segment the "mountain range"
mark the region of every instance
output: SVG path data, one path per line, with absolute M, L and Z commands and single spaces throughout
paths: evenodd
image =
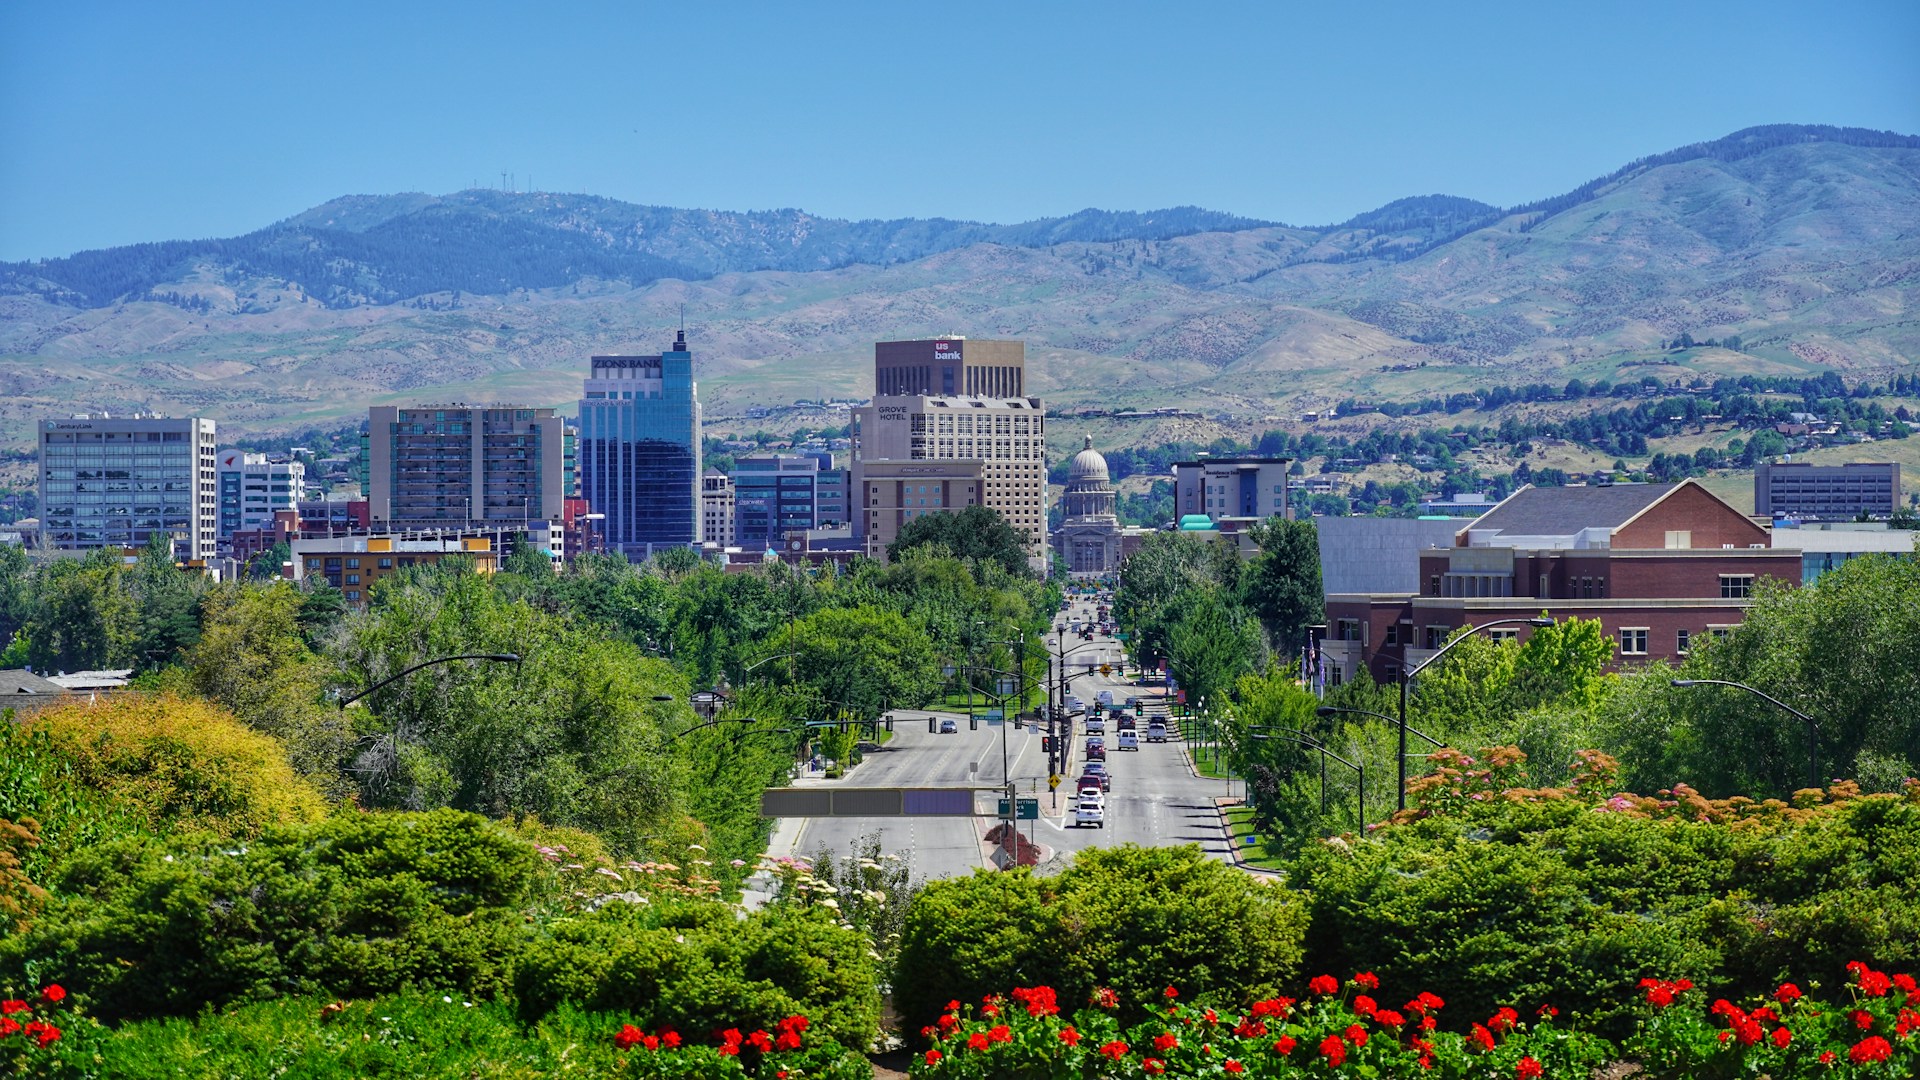
M 99 408 L 205 414 L 245 429 L 290 429 L 362 416 L 368 403 L 462 400 L 574 401 L 589 353 L 658 351 L 684 318 L 710 414 L 747 404 L 869 392 L 872 341 L 948 333 L 1027 340 L 1031 386 L 1062 407 L 1182 405 L 1251 424 L 1345 397 L 1409 398 L 1481 385 L 1651 374 L 1661 378 L 1834 370 L 1862 376 L 1902 369 L 1920 355 L 1920 137 L 1858 129 L 1775 124 L 1640 159 L 1559 196 L 1509 208 L 1442 194 L 1403 199 L 1333 226 L 1299 227 L 1190 207 L 1144 212 L 1091 211 L 1007 226 L 950 220 L 841 221 L 790 210 L 735 212 L 642 206 L 586 195 L 490 191 L 341 197 L 243 237 L 141 244 L 0 266 L 0 439 L 20 444 L 38 417 Z M 1738 347 L 1671 350 L 1681 333 Z

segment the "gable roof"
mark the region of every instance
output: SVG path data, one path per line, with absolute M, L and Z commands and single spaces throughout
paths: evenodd
M 61 695 L 67 692 L 66 688 L 24 669 L 0 670 L 0 698 L 21 695 Z
M 1602 486 L 1574 487 L 1523 487 L 1455 535 L 1458 542 L 1470 531 L 1494 530 L 1518 536 L 1569 536 L 1591 528 L 1615 529 L 1634 518 L 1677 488 L 1678 484 L 1618 484 Z

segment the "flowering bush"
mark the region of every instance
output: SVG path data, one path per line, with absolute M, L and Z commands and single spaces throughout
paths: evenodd
M 0 993 L 0 1076 L 62 1077 L 83 1075 L 84 1066 L 92 1064 L 93 1046 L 86 1045 L 97 1028 L 91 1021 L 79 1015 L 65 989 L 55 982 L 19 999 Z M 73 1035 L 79 1035 L 82 1045 L 75 1047 Z
M 1046 1079 L 1088 1077 L 1432 1077 L 1438 1080 L 1543 1080 L 1588 1077 L 1608 1062 L 1634 1061 L 1649 1080 L 1712 1080 L 1723 1077 L 1909 1077 L 1920 1074 L 1920 992 L 1909 975 L 1886 975 L 1858 962 L 1849 965 L 1848 1003 L 1815 1004 L 1791 983 L 1744 1008 L 1720 999 L 1703 1010 L 1704 996 L 1689 980 L 1644 979 L 1636 996 L 1644 1022 L 1624 1045 L 1562 1026 L 1557 1008 L 1545 1004 L 1526 1010 L 1502 1005 L 1484 1018 L 1440 1018 L 1447 1002 L 1423 990 L 1395 1009 L 1382 1003 L 1380 979 L 1366 971 L 1343 981 L 1324 975 L 1310 980 L 1304 998 L 1276 996 L 1230 1010 L 1183 1000 L 1173 986 L 1156 996 L 1149 1019 L 1124 1026 L 1115 1013 L 1120 1003 L 1111 991 L 1100 991 L 1070 1016 L 1063 1013 L 1051 987 L 1019 988 L 975 1006 L 955 1001 L 920 1033 L 925 1043 L 912 1062 L 915 1077 Z
M 972 1007 L 956 1001 L 921 1033 L 928 1046 L 914 1058 L 913 1075 L 926 1077 L 1006 1078 L 1129 1077 L 1218 1077 L 1370 1076 L 1503 1077 L 1584 1076 L 1609 1059 L 1612 1048 L 1601 1039 L 1556 1028 L 1553 1009 L 1537 1010 L 1525 1018 L 1515 1009 L 1503 1009 L 1462 1033 L 1440 1027 L 1443 999 L 1423 991 L 1394 1009 L 1376 999 L 1380 982 L 1371 972 L 1342 981 L 1323 975 L 1310 981 L 1306 997 L 1269 996 L 1232 1011 L 1184 1000 L 1173 986 L 1156 997 L 1148 1020 L 1122 1026 L 1118 994 L 1102 989 L 1070 1017 L 1063 1014 L 1051 987 L 1020 988 Z
M 1862 795 L 1852 783 L 1799 792 L 1794 801 L 1706 800 L 1682 785 L 1646 798 L 1612 789 L 1612 763 L 1602 755 L 1583 755 L 1572 784 L 1557 788 L 1521 788 L 1523 755 L 1496 747 L 1475 758 L 1435 754 L 1442 767 L 1422 781 L 1418 806 L 1362 843 L 1311 844 L 1290 867 L 1289 885 L 1302 892 L 1311 910 L 1308 963 L 1319 970 L 1371 969 L 1401 985 L 1423 986 L 1478 1014 L 1509 999 L 1552 1000 L 1589 1030 L 1623 1039 L 1635 1029 L 1636 982 L 1649 972 L 1688 978 L 1727 998 L 1762 993 L 1786 978 L 1802 982 L 1828 976 L 1854 957 L 1903 968 L 1920 962 L 1920 893 L 1911 886 L 1912 867 L 1920 864 L 1920 784 L 1899 795 Z
M 706 1040 L 688 1039 L 669 1027 L 651 1032 L 627 1023 L 612 1039 L 623 1055 L 618 1075 L 651 1078 L 692 1078 L 756 1077 L 777 1080 L 869 1080 L 872 1068 L 864 1059 L 833 1044 L 810 1045 L 806 1034 L 811 1023 L 806 1017 L 795 1013 L 774 1023 L 773 1030 L 725 1028 Z

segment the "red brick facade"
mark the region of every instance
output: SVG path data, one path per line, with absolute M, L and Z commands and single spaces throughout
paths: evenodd
M 1457 546 L 1420 553 L 1420 595 L 1329 595 L 1326 599 L 1328 638 L 1324 648 L 1330 677 L 1349 678 L 1363 662 L 1377 681 L 1392 681 L 1460 626 L 1536 616 L 1598 620 L 1615 648 L 1613 667 L 1682 657 L 1694 641 L 1740 623 L 1754 585 L 1767 578 L 1798 585 L 1802 571 L 1798 551 L 1768 547 L 1769 533 L 1695 484 L 1685 483 L 1613 529 L 1610 547 L 1532 549 L 1467 545 L 1468 530 L 1461 530 Z M 1505 629 L 1523 640 L 1532 630 L 1523 625 Z

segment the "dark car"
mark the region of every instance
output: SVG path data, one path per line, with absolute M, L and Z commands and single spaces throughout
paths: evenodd
M 1082 782 L 1088 777 L 1097 778 L 1103 792 L 1111 790 L 1111 777 L 1106 768 L 1106 763 L 1102 761 L 1089 761 L 1084 768 Z
M 1085 759 L 1089 762 L 1104 762 L 1106 758 L 1106 750 L 1103 744 L 1090 741 L 1085 750 Z

